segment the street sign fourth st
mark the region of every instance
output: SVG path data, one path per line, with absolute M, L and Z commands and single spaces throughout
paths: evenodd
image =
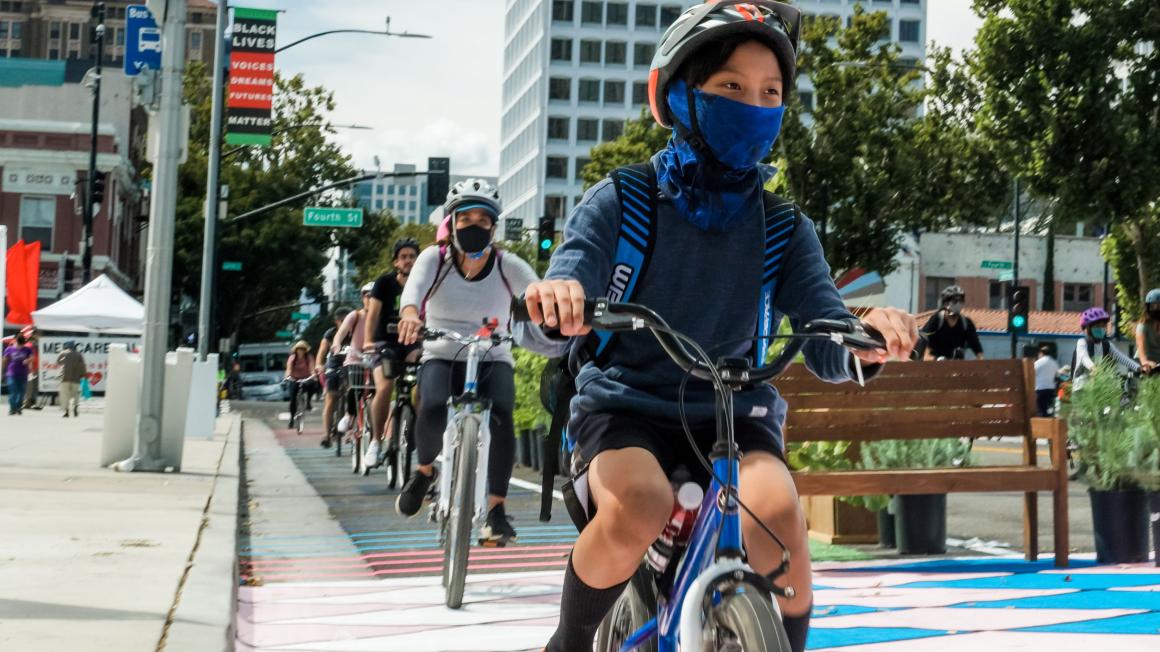
M 363 223 L 363 211 L 362 207 L 356 208 L 308 207 L 303 212 L 303 224 L 306 226 L 348 228 L 360 228 Z
M 1010 261 L 1000 261 L 984 260 L 981 264 L 981 269 L 1009 270 L 1013 268 L 1013 263 Z
M 242 271 L 242 263 L 239 261 L 223 261 L 222 266 L 222 271 Z
M 161 70 L 161 31 L 149 9 L 143 5 L 129 5 L 126 9 L 126 20 L 124 54 L 124 71 L 126 75 L 135 76 L 144 69 Z

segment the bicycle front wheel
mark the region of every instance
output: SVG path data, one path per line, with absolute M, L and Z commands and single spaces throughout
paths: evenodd
M 400 486 L 410 480 L 412 455 L 411 439 L 413 436 L 414 414 L 413 406 L 408 402 L 400 406 L 396 421 L 396 431 L 395 435 L 398 448 L 396 458 L 397 476 L 400 480 Z
M 478 423 L 469 417 L 461 422 L 460 441 L 454 457 L 453 481 L 445 547 L 446 603 L 449 608 L 458 609 L 462 605 L 467 569 L 475 503 L 474 489 L 477 461 Z
M 720 595 L 720 601 L 708 611 L 701 649 L 710 652 L 741 650 L 745 652 L 790 652 L 790 646 L 781 619 L 772 603 L 772 598 L 765 592 L 749 584 L 741 583 L 732 586 Z
M 656 598 L 646 590 L 642 591 L 642 586 L 646 586 L 643 569 L 638 569 L 637 573 L 602 621 L 597 632 L 594 652 L 620 652 L 625 642 L 656 615 Z M 642 652 L 657 652 L 657 640 L 655 636 L 649 640 L 642 643 L 633 649 Z

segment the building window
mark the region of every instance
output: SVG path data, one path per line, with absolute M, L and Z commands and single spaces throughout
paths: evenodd
M 622 120 L 612 119 L 607 119 L 603 121 L 603 141 L 611 141 L 621 136 L 624 130 L 624 123 Z
M 956 283 L 954 277 L 928 277 L 925 279 L 924 296 L 924 310 L 939 309 L 941 306 L 940 294 L 947 287 Z
M 117 46 L 123 47 L 125 44 L 126 29 L 115 29 L 115 36 L 114 41 Z
M 1005 310 L 1007 307 L 1007 300 L 1009 284 L 1004 282 L 994 281 L 989 281 L 988 304 L 988 308 L 995 310 Z
M 414 200 L 412 200 L 408 202 L 409 206 L 409 211 L 413 213 L 417 210 L 417 202 Z
M 634 51 L 633 66 L 639 68 L 649 68 L 655 52 L 655 44 L 648 42 L 634 43 Z
M 607 80 L 604 83 L 604 105 L 623 105 L 625 97 L 625 81 Z
M 579 102 L 591 102 L 595 103 L 600 101 L 600 80 L 586 80 L 582 79 L 579 83 Z
M 8 39 L 9 21 L 0 21 L 0 40 Z
M 921 4 L 921 0 L 900 0 L 900 4 L 913 4 L 918 5 L 916 4 Z
M 572 60 L 572 40 L 564 38 L 553 38 L 551 42 L 551 59 L 554 61 L 563 61 L 567 62 Z
M 200 50 L 202 46 L 202 35 L 201 31 L 196 30 L 190 33 L 190 48 L 194 50 Z
M 570 100 L 571 92 L 571 79 L 567 78 L 558 78 L 554 77 L 549 79 L 549 100 L 562 100 L 566 101 Z
M 628 22 L 628 7 L 627 3 L 610 2 L 607 6 L 607 11 L 606 24 L 610 26 L 626 26 Z
M 647 82 L 633 82 L 633 91 L 632 101 L 633 105 L 643 105 L 648 104 L 648 86 Z
M 80 40 L 80 23 L 70 23 L 69 28 L 69 40 Z
M 622 65 L 626 63 L 626 43 L 611 41 L 605 44 L 605 65 L 616 64 Z
M 50 48 L 48 52 L 48 58 L 51 60 L 56 60 L 60 58 L 60 53 L 59 49 L 55 48 Z
M 599 121 L 597 119 L 585 118 L 577 118 L 577 141 L 582 142 L 594 142 L 598 140 Z
M 899 20 L 899 41 L 903 43 L 920 43 L 921 20 Z
M 56 197 L 30 196 L 21 196 L 20 213 L 20 238 L 27 242 L 39 241 L 41 245 L 41 250 L 46 253 L 52 251 L 53 233 L 55 221 L 56 203 Z
M 550 179 L 567 179 L 567 170 L 568 160 L 566 157 L 554 156 L 548 156 L 546 159 L 546 176 Z
M 54 21 L 50 23 L 49 36 L 50 39 L 59 39 L 61 36 L 61 23 L 58 21 Z
M 680 15 L 683 9 L 679 6 L 667 5 L 660 8 L 660 21 L 662 29 L 667 29 Z
M 601 61 L 601 56 L 602 42 L 598 40 L 581 40 L 580 45 L 580 63 L 594 63 L 599 64 Z
M 813 112 L 814 104 L 814 96 L 813 92 L 807 91 L 800 91 L 798 94 L 799 99 L 802 109 L 802 113 L 809 114 Z
M 548 117 L 548 138 L 555 140 L 566 140 L 569 138 L 570 124 L 570 119 L 566 117 Z
M 603 21 L 603 9 L 602 2 L 594 1 L 582 1 L 581 23 L 584 25 L 602 25 Z
M 575 182 L 583 182 L 582 173 L 583 168 L 590 163 L 591 159 L 584 157 L 578 157 L 575 161 Z
M 558 219 L 565 217 L 567 196 L 551 195 L 546 195 L 544 201 L 544 216 Z
M 657 9 L 656 5 L 650 4 L 636 4 L 635 25 L 638 27 L 656 28 L 657 24 Z
M 1064 284 L 1063 289 L 1063 304 L 1062 309 L 1065 311 L 1083 311 L 1092 307 L 1092 285 L 1088 284 Z
M 554 0 L 552 7 L 552 21 L 572 23 L 574 18 L 574 4 L 573 0 Z

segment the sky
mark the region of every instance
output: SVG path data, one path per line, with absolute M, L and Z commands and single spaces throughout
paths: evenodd
M 335 93 L 336 106 L 331 123 L 367 125 L 371 130 L 341 130 L 333 137 L 351 155 L 355 167 L 371 169 L 376 155 L 386 170 L 396 163 L 413 163 L 423 169 L 429 156 L 450 156 L 452 173 L 498 176 L 503 46 L 504 0 L 441 0 L 436 3 L 411 0 L 235 0 L 236 5 L 280 10 L 277 42 L 284 45 L 304 36 L 332 29 L 381 29 L 390 15 L 392 31 L 431 35 L 432 39 L 393 38 L 373 35 L 341 34 L 313 39 L 278 55 L 276 64 L 282 74 L 303 74 L 308 84 L 324 86 Z M 928 0 L 927 39 L 959 50 L 970 46 L 979 22 L 970 9 L 970 0 Z

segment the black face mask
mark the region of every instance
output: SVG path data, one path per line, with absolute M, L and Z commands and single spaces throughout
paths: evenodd
M 1149 317 L 1153 320 L 1160 321 L 1160 310 L 1148 310 Z
M 457 228 L 455 232 L 456 244 L 461 251 L 467 254 L 478 254 L 486 250 L 491 243 L 491 230 L 477 225 L 473 225 L 462 228 Z

